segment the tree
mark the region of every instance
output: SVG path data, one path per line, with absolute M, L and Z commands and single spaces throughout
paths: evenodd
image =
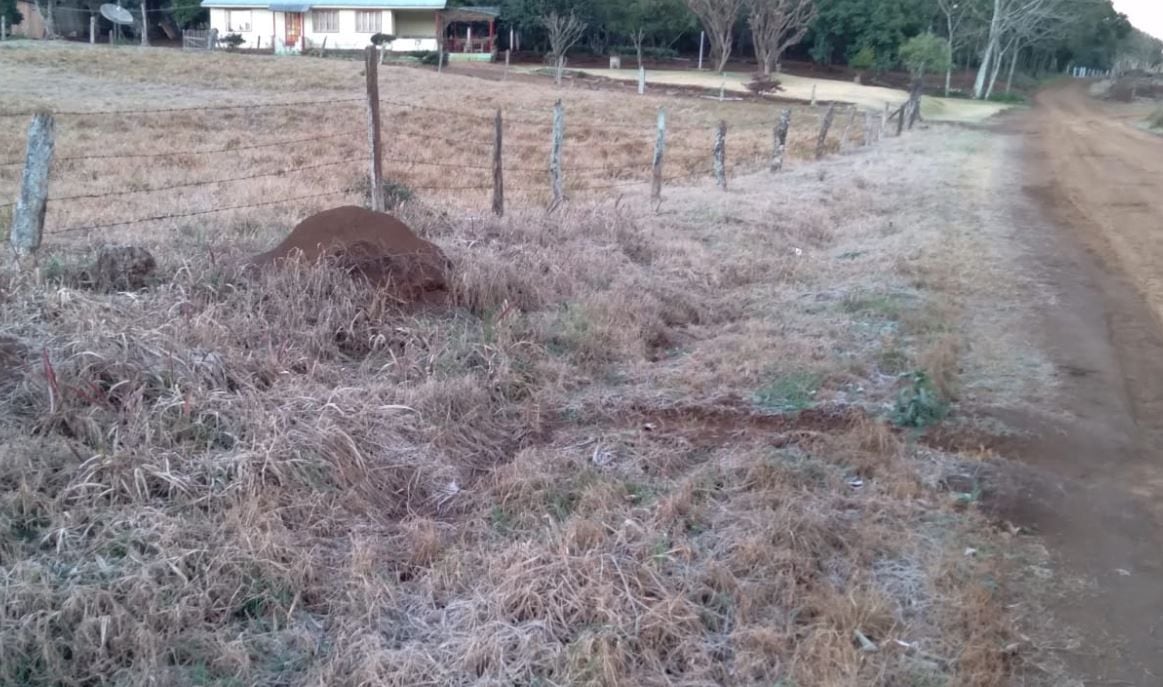
M 707 33 L 711 43 L 713 59 L 716 63 L 716 71 L 723 72 L 732 52 L 734 40 L 734 28 L 746 0 L 686 0 L 688 6 L 702 24 Z
M 170 14 L 179 28 L 183 29 L 197 23 L 205 21 L 208 17 L 208 11 L 201 6 L 201 0 L 171 0 Z
M 626 37 L 634 48 L 638 62 L 638 67 L 642 66 L 644 46 L 649 42 L 657 45 L 660 41 L 669 44 L 692 27 L 692 16 L 681 0 L 616 0 L 616 6 L 609 16 L 610 30 L 614 35 Z
M 925 30 L 934 18 L 933 0 L 817 0 L 818 15 L 811 27 L 812 58 L 824 63 L 832 63 L 838 60 L 846 61 L 865 48 L 872 49 L 876 57 L 875 69 L 888 70 L 897 64 L 897 50 L 906 39 Z
M 555 83 L 560 84 L 564 67 L 564 63 L 566 52 L 581 39 L 588 24 L 580 19 L 571 11 L 567 16 L 554 11 L 542 18 L 542 24 L 546 31 L 550 46 L 550 55 L 555 66 Z
M 773 65 L 778 65 L 785 50 L 802 39 L 807 32 L 809 26 L 816 16 L 817 8 L 815 0 L 750 0 L 748 23 L 751 30 L 757 59 L 762 68 L 764 75 L 770 76 Z
M 919 81 L 923 79 L 925 72 L 930 69 L 946 69 L 949 63 L 948 42 L 932 33 L 926 32 L 911 38 L 902 45 L 899 52 L 900 57 L 915 79 Z
M 975 82 L 974 96 L 980 100 L 990 96 L 1006 54 L 1014 51 L 1011 72 L 1024 42 L 1028 43 L 1034 40 L 1041 40 L 1062 30 L 1062 26 L 1070 15 L 1063 0 L 993 0 L 993 8 L 991 12 L 988 37 Z M 1090 0 L 1094 5 L 1105 0 Z
M 55 18 L 56 0 L 35 0 L 35 5 L 37 9 L 38 13 L 41 17 L 44 29 L 44 38 L 52 39 L 57 37 L 55 29 Z
M 948 60 L 946 71 L 944 90 L 944 95 L 948 97 L 951 90 L 952 73 L 955 61 L 954 57 L 958 48 L 962 46 L 967 36 L 969 27 L 981 6 L 980 0 L 937 0 L 937 5 L 944 19 L 947 40 Z
M 0 16 L 5 17 L 9 26 L 13 26 L 19 24 L 23 21 L 23 14 L 17 9 L 16 0 L 0 0 Z

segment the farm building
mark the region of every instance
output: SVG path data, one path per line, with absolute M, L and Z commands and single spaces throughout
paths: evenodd
M 389 34 L 397 37 L 389 49 L 396 52 L 438 50 L 438 34 L 447 24 L 441 16 L 447 0 L 326 0 L 316 3 L 306 0 L 203 0 L 202 6 L 210 10 L 211 28 L 217 29 L 219 36 L 237 34 L 243 36 L 245 46 L 270 45 L 273 40 L 277 53 L 296 53 L 322 46 L 325 40 L 328 48 L 343 50 L 361 49 L 370 44 L 371 37 L 376 33 Z M 473 40 L 466 46 L 484 48 L 484 43 Z M 457 20 L 471 19 L 466 16 Z

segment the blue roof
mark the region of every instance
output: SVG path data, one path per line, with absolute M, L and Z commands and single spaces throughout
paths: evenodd
M 305 0 L 298 2 L 283 0 L 202 0 L 201 6 L 206 8 L 223 7 L 270 9 L 274 11 L 305 11 L 312 6 L 335 8 L 360 8 L 402 10 L 418 9 L 423 10 L 441 10 L 445 8 L 447 0 L 314 0 Z M 302 10 L 295 9 L 291 10 L 283 9 L 291 6 L 306 8 Z

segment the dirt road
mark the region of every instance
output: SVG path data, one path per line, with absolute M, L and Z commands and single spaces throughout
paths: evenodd
M 1036 258 L 1030 266 L 1052 289 L 1056 302 L 1045 304 L 1037 333 L 1062 373 L 1063 389 L 1059 402 L 1070 421 L 1024 421 L 1036 437 L 1011 447 L 1030 468 L 1009 495 L 1008 515 L 1040 530 L 1062 564 L 1064 574 L 1086 581 L 1086 590 L 1052 603 L 1054 613 L 1077 629 L 1077 642 L 1059 650 L 1085 684 L 1163 685 L 1163 333 L 1163 139 L 1136 128 L 1125 111 L 1088 97 L 1084 84 L 1070 83 L 1042 92 L 1032 110 L 1008 121 L 1007 132 L 1021 134 L 1028 207 L 1053 229 L 1029 232 L 1026 240 Z

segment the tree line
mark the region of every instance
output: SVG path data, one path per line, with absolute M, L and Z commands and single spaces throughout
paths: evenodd
M 542 48 L 559 60 L 566 50 L 584 49 L 595 54 L 631 51 L 638 57 L 696 50 L 700 33 L 705 32 L 713 69 L 724 70 L 730 60 L 750 55 L 765 75 L 777 70 L 784 55 L 790 52 L 823 65 L 841 64 L 874 74 L 905 66 L 917 76 L 934 71 L 945 71 L 945 89 L 949 92 L 954 69 L 977 69 L 972 96 L 989 98 L 1002 80 L 1009 89 L 1018 70 L 1033 75 L 1063 71 L 1069 64 L 1104 69 L 1133 65 L 1147 68 L 1163 62 L 1163 42 L 1136 30 L 1109 0 L 503 0 L 502 20 L 522 33 L 523 46 Z M 572 31 L 565 42 L 552 28 L 568 20 Z

